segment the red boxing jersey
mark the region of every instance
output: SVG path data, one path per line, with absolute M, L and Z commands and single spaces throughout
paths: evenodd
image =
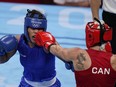
M 75 71 L 75 75 L 76 83 L 77 86 L 75 87 L 114 87 L 114 85 L 116 81 L 116 70 L 115 72 L 111 66 L 110 61 L 112 54 L 107 52 L 98 51 L 90 49 L 88 50 L 87 51 L 91 59 L 92 64 L 90 68 L 86 70 L 82 71 Z

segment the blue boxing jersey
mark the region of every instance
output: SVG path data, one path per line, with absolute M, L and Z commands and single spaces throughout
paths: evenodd
M 30 46 L 26 44 L 28 43 L 26 43 L 24 35 L 22 34 L 18 45 L 18 49 L 20 56 L 20 61 L 23 67 L 24 67 L 24 71 L 23 74 L 26 79 L 31 81 L 35 81 L 39 82 L 46 81 L 50 80 L 56 76 L 55 65 L 55 56 L 50 53 L 46 53 L 43 48 L 44 47 L 35 46 L 32 48 L 28 47 Z

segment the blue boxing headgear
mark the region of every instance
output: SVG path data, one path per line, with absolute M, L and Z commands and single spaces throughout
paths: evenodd
M 31 10 L 27 10 L 28 12 L 26 15 L 24 25 L 24 34 L 26 37 L 28 41 L 30 41 L 28 33 L 28 27 L 32 28 L 33 29 L 39 29 L 39 28 L 44 30 L 45 32 L 47 28 L 47 22 L 46 17 L 40 12 L 35 10 L 29 11 Z

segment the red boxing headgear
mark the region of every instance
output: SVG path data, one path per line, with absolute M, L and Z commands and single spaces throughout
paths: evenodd
M 105 27 L 103 29 L 105 30 L 101 31 L 104 33 L 101 33 L 100 25 L 98 23 L 92 22 L 88 22 L 86 26 L 86 31 L 85 29 L 86 35 L 86 44 L 87 48 L 89 48 L 97 44 L 101 43 L 101 39 L 100 41 L 101 37 L 103 42 L 107 42 L 112 40 L 112 29 L 106 24 L 102 24 L 102 27 Z M 101 35 L 102 34 L 104 35 Z

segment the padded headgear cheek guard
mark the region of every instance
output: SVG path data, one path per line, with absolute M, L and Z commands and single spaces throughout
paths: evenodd
M 103 42 L 106 42 L 111 40 L 112 38 L 112 30 L 108 25 L 104 24 L 104 30 L 105 28 L 103 35 L 99 35 L 101 34 L 100 31 L 101 33 L 101 29 L 100 29 L 98 24 L 94 24 L 94 22 L 88 22 L 86 26 L 85 33 L 86 31 L 86 44 L 87 48 L 89 48 L 99 43 L 100 43 L 100 37 L 103 39 Z M 103 37 L 101 37 L 101 36 L 102 36 Z
M 43 29 L 45 32 L 47 28 L 47 21 L 45 16 L 43 15 L 42 14 L 43 18 L 41 19 L 39 19 L 39 14 L 34 14 L 34 16 L 32 17 L 30 17 L 31 13 L 27 13 L 26 18 L 25 16 L 24 29 L 24 33 L 28 41 L 30 41 L 28 33 L 28 27 L 32 28 L 33 29 Z

